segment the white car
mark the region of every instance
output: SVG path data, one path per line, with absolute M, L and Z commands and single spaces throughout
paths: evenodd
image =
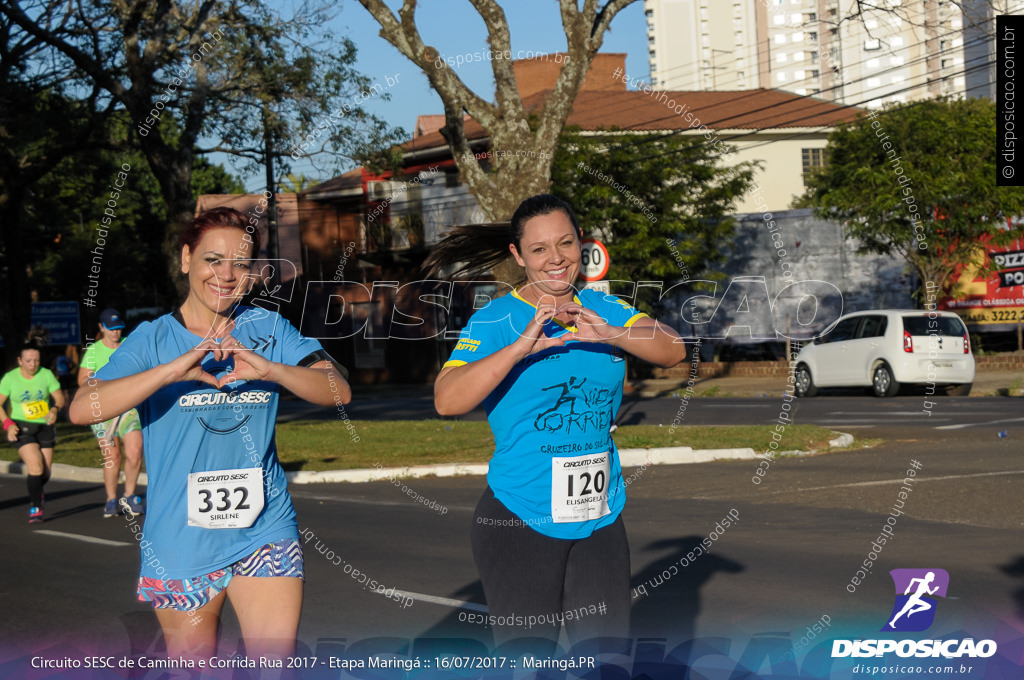
M 795 392 L 798 397 L 814 397 L 820 387 L 870 387 L 876 397 L 894 396 L 904 384 L 946 387 L 946 393 L 964 396 L 970 393 L 975 373 L 975 361 L 971 352 L 968 331 L 959 316 L 952 312 L 907 310 L 878 310 L 851 313 L 840 318 L 830 331 L 802 348 L 795 359 Z

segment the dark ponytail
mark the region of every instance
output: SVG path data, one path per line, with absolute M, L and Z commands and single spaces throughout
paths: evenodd
M 513 233 L 509 222 L 501 223 L 460 225 L 453 227 L 445 238 L 435 245 L 421 267 L 429 278 L 442 276 L 442 270 L 450 269 L 449 278 L 456 278 L 463 275 L 471 278 L 487 272 L 502 263 L 510 254 L 508 247 L 513 241 Z
M 431 277 L 439 276 L 443 269 L 454 268 L 449 275 L 452 279 L 462 275 L 472 277 L 485 273 L 504 262 L 510 256 L 509 245 L 514 245 L 519 251 L 524 225 L 532 218 L 558 211 L 564 212 L 570 220 L 581 242 L 583 235 L 572 208 L 563 200 L 551 194 L 539 194 L 524 200 L 518 207 L 509 222 L 485 224 L 461 225 L 453 227 L 447 236 L 436 245 L 421 267 Z

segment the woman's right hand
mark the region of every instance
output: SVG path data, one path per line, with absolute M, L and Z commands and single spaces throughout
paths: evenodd
M 192 349 L 187 351 L 169 364 L 172 369 L 172 382 L 195 381 L 206 383 L 218 389 L 222 386 L 220 381 L 203 369 L 201 364 L 208 351 L 212 351 L 218 361 L 228 354 L 221 349 L 219 344 L 213 338 L 207 338 Z
M 17 441 L 18 436 L 20 429 L 17 424 L 12 422 L 12 424 L 6 430 L 7 441 L 12 443 Z
M 535 316 L 513 344 L 520 350 L 521 357 L 524 358 L 532 354 L 540 352 L 553 347 L 565 345 L 565 341 L 560 337 L 547 337 L 544 332 L 544 327 L 557 313 L 556 307 L 552 304 L 538 304 Z

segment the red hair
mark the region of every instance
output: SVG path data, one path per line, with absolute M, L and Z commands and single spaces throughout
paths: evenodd
M 190 252 L 194 252 L 203 235 L 210 229 L 227 227 L 236 228 L 245 232 L 247 240 L 252 243 L 251 257 L 254 259 L 258 258 L 260 250 L 260 235 L 258 229 L 248 221 L 244 214 L 232 208 L 220 207 L 205 211 L 196 216 L 182 232 L 179 238 L 179 247 L 189 246 Z

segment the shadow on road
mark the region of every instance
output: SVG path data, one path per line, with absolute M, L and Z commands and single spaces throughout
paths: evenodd
M 1024 555 L 1017 557 L 1016 561 L 1001 566 L 1000 568 L 1005 574 L 1018 579 L 1024 580 Z M 1018 617 L 1024 620 L 1024 586 L 1015 590 L 1012 594 L 1013 600 L 1016 604 Z
M 418 637 L 464 638 L 468 638 L 480 641 L 490 649 L 493 644 L 492 627 L 459 619 L 468 619 L 470 614 L 477 616 L 486 616 L 486 613 L 459 608 L 452 609 L 450 613 L 432 626 L 421 633 Z M 485 603 L 485 597 L 482 582 L 478 579 L 450 593 L 447 597 L 458 600 L 475 603 Z
M 695 622 L 701 610 L 700 589 L 717 573 L 740 573 L 746 569 L 742 564 L 706 551 L 701 545 L 702 537 L 687 536 L 676 539 L 666 539 L 650 543 L 641 550 L 645 552 L 671 549 L 672 553 L 649 564 L 633 576 L 631 584 L 634 601 L 631 617 L 632 621 L 631 629 L 633 637 L 650 636 L 663 637 L 672 640 L 686 641 L 694 638 Z M 694 553 L 695 559 L 689 559 L 688 553 Z
M 100 485 L 91 486 L 59 491 L 46 491 L 46 500 L 52 501 L 77 495 L 99 491 L 103 491 L 104 487 Z M 30 498 L 27 495 L 15 497 L 5 501 L 0 502 L 0 510 L 24 506 L 27 510 Z M 90 504 L 90 507 L 102 507 L 102 503 L 98 504 Z

